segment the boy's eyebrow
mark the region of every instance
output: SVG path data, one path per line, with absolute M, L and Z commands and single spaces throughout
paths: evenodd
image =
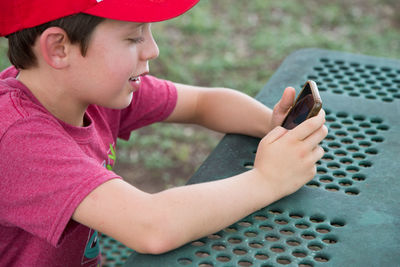
M 133 22 L 115 21 L 116 25 L 116 27 L 115 29 L 119 31 L 121 35 L 127 35 L 138 34 L 140 30 L 141 32 L 142 30 L 144 25 L 148 24 L 146 23 Z M 0 0 L 1 1 L 3 0 Z
M 131 24 L 133 25 L 129 27 L 132 29 L 135 29 L 140 27 L 146 24 L 147 23 L 134 23 L 136 24 Z
M 122 28 L 124 32 L 129 33 L 135 32 L 141 27 L 147 23 L 131 23 L 129 24 L 122 27 L 124 28 Z

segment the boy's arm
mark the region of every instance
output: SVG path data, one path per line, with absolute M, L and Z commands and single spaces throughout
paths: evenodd
M 259 137 L 263 137 L 278 124 L 272 120 L 272 110 L 256 100 L 238 91 L 224 88 L 208 88 L 198 87 L 180 84 L 175 84 L 178 92 L 178 101 L 176 107 L 172 113 L 166 120 L 168 122 L 193 123 L 198 124 L 213 130 L 226 133 L 239 133 Z M 281 101 L 274 108 L 274 113 L 280 113 L 282 118 L 293 102 L 295 92 L 293 88 L 290 88 L 285 91 Z
M 316 169 L 315 162 L 321 158 L 324 152 L 319 143 L 327 135 L 327 128 L 323 125 L 326 119 L 322 110 L 319 115 L 308 120 L 290 131 L 277 127 L 261 140 L 255 160 L 254 169 L 236 176 L 212 182 L 179 187 L 154 194 L 145 193 L 123 181 L 116 179 L 104 183 L 89 194 L 79 205 L 72 216 L 74 220 L 106 234 L 118 240 L 138 252 L 151 253 L 162 253 L 180 246 L 188 242 L 218 231 L 251 213 L 295 191 L 315 176 Z

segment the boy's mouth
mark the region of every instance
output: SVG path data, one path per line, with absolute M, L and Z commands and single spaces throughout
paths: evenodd
M 133 77 L 129 78 L 129 81 L 132 82 L 140 83 L 141 79 L 140 80 L 140 76 L 136 76 L 138 77 Z
M 129 78 L 129 82 L 132 87 L 132 91 L 134 92 L 140 89 L 141 80 L 140 76 L 137 76 Z
M 147 71 L 142 72 L 140 75 L 135 76 L 131 76 L 129 79 L 129 83 L 131 84 L 133 91 L 136 91 L 140 89 L 141 81 L 141 77 L 146 75 L 150 72 Z

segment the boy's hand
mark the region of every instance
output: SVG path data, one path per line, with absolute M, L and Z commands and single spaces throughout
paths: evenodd
M 291 106 L 293 105 L 295 98 L 296 93 L 294 88 L 292 87 L 287 87 L 284 91 L 282 96 L 278 103 L 275 105 L 273 111 L 271 121 L 271 130 L 275 128 L 276 126 L 280 126 L 281 125 Z
M 295 128 L 289 131 L 281 127 L 277 127 L 261 140 L 257 152 L 254 167 L 254 171 L 267 182 L 266 186 L 270 188 L 271 192 L 275 194 L 277 199 L 292 193 L 296 191 L 315 176 L 316 172 L 316 167 L 315 163 L 323 156 L 324 150 L 319 144 L 326 136 L 328 131 L 325 125 L 325 113 L 322 109 L 318 115 L 307 120 Z M 284 104 L 285 93 L 280 102 Z

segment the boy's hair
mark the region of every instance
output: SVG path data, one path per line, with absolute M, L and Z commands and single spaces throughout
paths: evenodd
M 7 36 L 9 45 L 8 56 L 11 63 L 16 67 L 20 69 L 26 69 L 37 66 L 37 59 L 32 48 L 38 36 L 40 36 L 47 28 L 54 27 L 60 27 L 65 31 L 69 39 L 72 44 L 79 44 L 82 55 L 85 57 L 91 36 L 91 34 L 98 25 L 106 19 L 95 16 L 82 13 L 73 15 L 54 20 L 35 27 L 25 29 L 11 34 Z

